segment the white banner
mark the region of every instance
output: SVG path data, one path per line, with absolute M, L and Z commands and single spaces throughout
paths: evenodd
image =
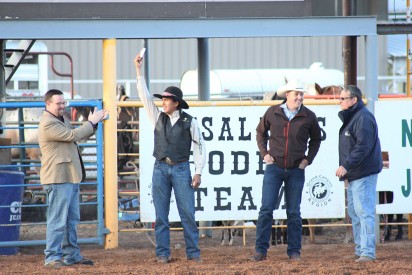
M 256 127 L 260 118 L 268 108 L 267 106 L 240 106 L 238 107 L 194 107 L 189 109 L 188 113 L 197 118 L 206 143 L 207 156 L 207 162 L 202 175 L 202 185 L 195 191 L 196 220 L 253 220 L 257 219 L 261 201 L 263 174 L 265 166 L 260 157 L 256 142 Z M 338 181 L 335 175 L 338 164 L 338 131 L 341 124 L 337 114 L 341 107 L 334 105 L 323 105 L 321 106 L 307 106 L 317 114 L 323 138 L 320 150 L 313 164 L 307 167 L 305 173 L 306 180 L 302 196 L 301 210 L 303 218 L 339 218 L 344 217 L 345 210 L 344 197 L 344 183 Z M 151 183 L 154 160 L 153 154 L 153 128 L 147 118 L 146 111 L 141 107 L 140 112 L 140 175 L 141 221 L 146 222 L 154 222 L 155 216 L 151 193 Z M 280 193 L 280 202 L 278 208 L 273 212 L 276 218 L 286 218 L 283 192 L 283 188 Z M 170 221 L 179 221 L 177 210 L 174 198 L 172 196 L 171 205 Z M 192 174 L 194 169 L 192 164 Z
M 378 214 L 383 214 L 412 213 L 411 175 L 412 167 L 412 101 L 406 100 L 401 101 L 378 101 L 375 105 L 375 115 L 377 120 L 382 150 L 388 152 L 389 157 L 388 168 L 386 168 L 378 175 L 378 191 L 386 191 L 393 192 L 393 202 L 391 203 L 378 205 L 376 209 Z

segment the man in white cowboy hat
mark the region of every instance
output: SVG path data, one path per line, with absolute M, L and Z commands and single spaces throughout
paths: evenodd
M 257 126 L 257 143 L 261 156 L 266 164 L 263 181 L 262 192 L 262 202 L 257 222 L 255 252 L 249 259 L 255 261 L 265 260 L 269 246 L 273 216 L 273 212 L 278 202 L 279 190 L 284 182 L 287 220 L 288 245 L 287 254 L 291 260 L 300 260 L 302 225 L 300 209 L 301 197 L 305 179 L 304 169 L 312 163 L 319 149 L 321 141 L 321 131 L 315 113 L 310 110 L 303 105 L 305 86 L 299 81 L 294 80 L 281 87 L 277 90 L 278 95 L 286 97 L 283 103 L 269 107 Z
M 183 98 L 183 92 L 178 88 L 173 86 L 166 88 L 162 94 L 154 94 L 155 97 L 162 99 L 163 112 L 154 104 L 147 87 L 142 72 L 143 57 L 138 54 L 134 60 L 137 76 L 137 89 L 140 98 L 154 127 L 154 153 L 155 161 L 152 179 L 152 193 L 156 216 L 155 225 L 156 247 L 156 261 L 162 263 L 168 263 L 170 259 L 170 235 L 169 216 L 171 193 L 173 187 L 179 214 L 182 223 L 186 247 L 186 256 L 188 261 L 201 262 L 200 251 L 198 244 L 199 234 L 195 219 L 195 204 L 194 191 L 201 183 L 201 174 L 206 161 L 206 154 L 204 142 L 197 121 L 191 116 L 181 110 L 190 108 Z M 192 179 L 189 163 L 190 150 L 192 146 L 193 152 L 193 158 L 195 166 L 195 172 Z

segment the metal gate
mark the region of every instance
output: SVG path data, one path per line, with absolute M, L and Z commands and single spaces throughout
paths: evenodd
M 0 143 L 0 152 L 5 156 L 9 150 L 20 150 L 20 158 L 11 158 L 11 163 L 0 162 L 0 170 L 5 171 L 18 171 L 24 173 L 24 182 L 17 184 L 8 184 L 0 185 L 0 194 L 7 190 L 4 188 L 23 187 L 22 201 L 18 205 L 0 204 L 0 210 L 14 207 L 14 212 L 21 213 L 19 221 L 18 215 L 15 217 L 17 221 L 0 223 L 0 229 L 13 228 L 20 231 L 26 228 L 30 230 L 36 226 L 46 226 L 45 215 L 43 220 L 22 221 L 21 218 L 25 216 L 31 218 L 31 214 L 40 213 L 45 213 L 48 205 L 47 197 L 42 189 L 39 176 L 35 171 L 39 169 L 41 165 L 39 159 L 26 159 L 26 151 L 32 149 L 39 150 L 38 140 L 27 142 L 30 139 L 24 134 L 30 131 L 36 135 L 41 113 L 45 106 L 44 102 L 19 102 L 0 102 L 0 109 L 5 117 L 6 112 L 18 112 L 18 119 L 14 121 L 6 121 L 5 126 L 0 124 L 0 132 L 15 131 L 19 132 L 19 140 L 6 145 Z M 82 154 L 87 176 L 85 182 L 80 183 L 80 209 L 92 208 L 92 217 L 87 221 L 81 221 L 79 225 L 86 224 L 90 224 L 95 225 L 95 233 L 92 229 L 92 236 L 77 239 L 79 244 L 96 244 L 103 245 L 105 232 L 103 221 L 103 128 L 101 124 L 96 131 L 94 137 L 83 143 L 79 143 L 79 146 L 82 150 Z M 0 247 L 12 247 L 33 246 L 46 245 L 46 239 L 18 240 L 7 240 L 0 238 Z M 74 108 L 89 107 L 102 109 L 102 101 L 98 100 L 91 100 L 87 101 L 69 101 L 68 106 L 68 111 L 72 112 Z M 74 122 L 73 127 L 79 124 Z

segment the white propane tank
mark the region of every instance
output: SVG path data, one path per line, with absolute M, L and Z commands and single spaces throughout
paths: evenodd
M 280 86 L 284 85 L 287 80 L 296 79 L 301 79 L 304 83 L 309 84 L 317 83 L 322 87 L 332 85 L 342 85 L 344 81 L 344 75 L 342 71 L 335 69 L 325 69 L 321 62 L 316 62 L 306 69 L 289 69 L 285 68 L 275 69 L 245 69 L 223 70 L 210 70 L 210 95 L 212 99 L 247 97 L 251 97 L 257 99 L 261 99 L 266 92 L 274 92 Z M 188 70 L 182 75 L 180 86 L 184 94 L 184 98 L 197 98 L 198 94 L 198 74 L 197 70 Z

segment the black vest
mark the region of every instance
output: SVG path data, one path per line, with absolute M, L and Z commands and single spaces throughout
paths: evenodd
M 181 162 L 190 160 L 189 159 L 192 139 L 190 129 L 192 118 L 193 117 L 184 112 L 181 113 L 180 117 L 177 121 L 172 127 L 169 116 L 166 113 L 162 112 L 159 117 L 154 132 L 154 150 L 153 155 L 157 160 L 161 160 L 166 157 L 168 157 L 174 162 Z

